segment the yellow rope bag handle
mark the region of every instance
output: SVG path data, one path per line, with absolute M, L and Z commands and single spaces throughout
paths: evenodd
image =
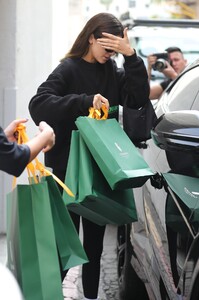
M 106 120 L 108 117 L 108 110 L 105 105 L 102 105 L 101 109 L 100 110 L 96 109 L 95 109 L 92 107 L 89 108 L 89 113 L 88 117 L 91 118 L 99 120 Z M 102 113 L 103 111 L 103 115 Z
M 32 175 L 35 182 L 35 183 L 39 183 L 38 176 L 37 178 L 36 171 L 39 171 L 41 176 L 44 176 L 51 175 L 54 179 L 66 192 L 69 196 L 74 197 L 74 195 L 70 189 L 55 175 L 47 169 L 44 166 L 36 157 L 33 161 L 28 164 L 26 168 L 29 176 L 29 178 L 32 173 Z M 25 129 L 26 129 L 25 125 L 21 123 L 17 126 L 16 131 L 18 134 L 18 144 L 22 144 L 27 142 L 29 140 Z M 16 186 L 16 178 L 15 176 L 13 185 Z M 33 162 L 34 160 L 35 164 Z

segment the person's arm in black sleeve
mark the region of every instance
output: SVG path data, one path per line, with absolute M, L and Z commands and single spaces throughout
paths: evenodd
M 139 108 L 143 106 L 149 99 L 150 87 L 149 85 L 147 72 L 143 60 L 135 54 L 131 56 L 124 56 L 125 60 L 124 66 L 125 74 L 125 82 L 124 86 L 125 92 L 127 95 L 127 103 L 126 101 L 127 106 L 134 108 Z
M 2 129 L 0 127 L 0 170 L 1 170 L 11 175 L 13 175 L 17 177 L 21 174 L 28 163 L 30 158 L 30 150 L 28 146 L 26 145 L 18 145 L 14 142 L 9 142 Z
M 40 122 L 39 127 L 39 132 L 36 136 L 29 140 L 23 145 L 18 145 L 16 138 L 17 127 L 18 125 L 27 121 L 27 119 L 19 119 L 11 122 L 5 130 L 0 127 L 0 170 L 1 170 L 17 177 L 21 174 L 29 162 L 33 160 L 41 151 L 46 152 L 50 150 L 54 146 L 55 140 L 55 135 L 53 129 L 45 122 Z
M 163 92 L 165 90 L 172 81 L 172 79 L 169 79 L 165 80 L 161 82 L 160 83 L 161 88 L 162 86 Z
M 36 94 L 31 100 L 29 104 L 29 109 L 31 116 L 37 125 L 41 120 L 45 120 L 48 124 L 53 125 L 54 123 L 58 123 L 69 118 L 73 117 L 74 121 L 79 115 L 84 115 L 88 114 L 88 110 L 91 105 L 92 107 L 93 99 L 94 95 L 80 94 L 76 94 L 71 92 L 70 90 L 76 90 L 72 86 L 74 83 L 74 78 L 70 78 L 74 75 L 74 66 L 72 60 L 68 60 L 61 63 L 49 76 L 46 81 L 42 83 L 38 89 Z M 76 74 L 77 82 L 78 85 L 78 74 Z

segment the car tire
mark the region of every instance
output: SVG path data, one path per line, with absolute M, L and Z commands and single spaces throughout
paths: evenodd
M 143 283 L 134 270 L 131 264 L 131 257 L 133 253 L 133 248 L 130 242 L 130 225 L 125 225 L 118 227 L 117 240 L 117 251 L 118 273 L 119 295 L 120 300 L 136 300 L 140 299 L 145 300 L 149 300 L 144 283 Z

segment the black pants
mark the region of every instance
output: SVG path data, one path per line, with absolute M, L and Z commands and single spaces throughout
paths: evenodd
M 98 292 L 100 272 L 100 264 L 101 256 L 103 249 L 103 242 L 105 230 L 105 226 L 100 226 L 82 217 L 83 235 L 83 245 L 86 253 L 88 257 L 89 263 L 83 264 L 82 269 L 82 281 L 84 296 L 87 298 L 93 299 L 97 298 Z M 73 221 L 77 231 L 79 234 L 80 216 L 72 212 L 70 212 L 71 217 Z M 53 170 L 53 172 L 58 178 L 64 182 L 65 178 L 65 171 L 59 170 Z M 68 271 L 61 271 L 62 281 L 65 277 Z M 61 186 L 59 186 L 60 191 L 62 192 Z

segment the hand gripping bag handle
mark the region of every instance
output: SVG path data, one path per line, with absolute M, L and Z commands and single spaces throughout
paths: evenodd
M 45 168 L 43 164 L 36 158 L 26 166 L 27 170 L 29 176 L 29 178 L 31 173 L 33 177 L 36 184 L 37 183 L 39 182 L 37 175 L 36 177 L 36 171 L 39 171 L 41 175 L 42 176 L 51 175 L 54 179 L 65 191 L 69 196 L 74 197 L 74 195 L 70 189 L 56 176 L 51 172 Z M 29 139 L 26 133 L 26 129 L 25 125 L 21 123 L 17 126 L 16 131 L 18 134 L 17 142 L 20 144 L 26 143 Z M 13 185 L 15 186 L 16 184 L 16 178 L 15 176 Z M 34 160 L 35 164 L 33 162 Z

